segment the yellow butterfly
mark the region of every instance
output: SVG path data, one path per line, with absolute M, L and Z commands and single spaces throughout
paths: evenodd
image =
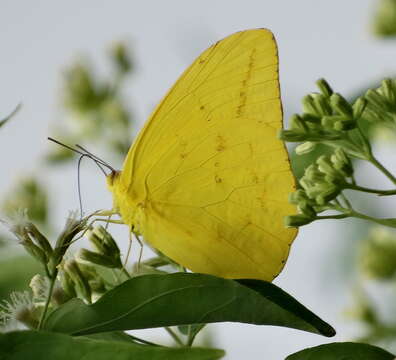
M 298 230 L 284 227 L 283 217 L 296 212 L 295 207 L 288 203 L 288 194 L 295 190 L 295 181 L 291 171 L 287 150 L 276 134 L 282 127 L 282 111 L 279 88 L 277 47 L 272 33 L 264 28 L 235 33 L 218 42 L 202 53 L 183 74 L 154 111 L 128 152 L 122 171 L 113 173 L 107 177 L 108 186 L 113 195 L 115 211 L 120 214 L 123 222 L 131 227 L 131 231 L 142 235 L 145 241 L 181 265 L 193 271 L 228 278 L 253 278 L 271 281 L 281 271 L 288 256 L 290 246 Z

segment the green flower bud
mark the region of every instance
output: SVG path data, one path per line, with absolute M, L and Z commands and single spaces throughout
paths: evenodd
M 320 113 L 316 107 L 313 96 L 311 95 L 307 95 L 302 99 L 303 111 L 305 113 L 320 116 Z
M 332 114 L 332 110 L 327 97 L 321 94 L 312 94 L 314 104 L 318 114 L 321 116 L 331 115 Z
M 300 117 L 301 120 L 302 118 L 303 123 L 306 127 L 307 131 L 308 131 L 311 129 L 320 129 L 320 125 L 321 117 L 307 113 L 303 113 Z
M 333 94 L 333 90 L 332 89 L 325 79 L 321 78 L 322 79 L 317 80 L 316 84 L 321 92 L 324 96 L 329 97 Z
M 352 107 L 346 99 L 341 95 L 337 93 L 335 93 L 331 95 L 330 99 L 330 103 L 332 107 L 338 114 L 343 115 L 348 118 L 353 118 L 353 111 Z
M 391 79 L 384 79 L 381 83 L 380 91 L 383 96 L 387 99 L 389 104 L 393 105 L 393 111 L 395 111 L 396 105 L 396 87 L 395 82 Z
M 334 168 L 340 171 L 347 177 L 349 177 L 353 175 L 353 166 L 351 161 L 342 148 L 337 148 L 331 157 L 331 160 L 333 164 Z
M 334 124 L 334 130 L 339 131 L 347 131 L 356 128 L 356 121 L 352 119 L 344 120 L 336 121 Z
M 311 218 L 315 218 L 317 214 L 313 207 L 313 206 L 310 205 L 308 201 L 300 201 L 298 205 L 298 210 L 303 214 Z
M 75 236 L 82 231 L 85 227 L 87 222 L 87 218 L 81 219 L 77 219 L 77 212 L 71 212 L 68 217 L 64 228 L 60 235 L 58 237 L 53 254 L 51 258 L 51 269 L 54 270 L 58 264 L 62 261 L 62 259 L 68 248 L 72 242 Z
M 76 63 L 65 72 L 65 84 L 64 89 L 65 99 L 64 101 L 67 108 L 74 113 L 81 115 L 85 115 L 90 112 L 97 110 L 105 99 L 108 98 L 108 90 L 105 86 L 99 85 L 96 83 L 90 67 L 84 64 Z M 79 121 L 81 124 L 82 119 L 80 115 Z
M 33 223 L 28 223 L 26 229 L 29 234 L 35 241 L 45 253 L 48 258 L 52 255 L 53 251 L 53 250 L 49 242 L 45 236 L 41 233 Z
M 308 131 L 308 129 L 304 122 L 300 116 L 296 114 L 294 114 L 290 119 L 290 126 L 291 130 L 296 130 L 302 132 Z
M 78 259 L 95 264 L 110 268 L 121 268 L 122 264 L 120 258 L 116 259 L 112 257 L 102 254 L 94 252 L 88 250 L 83 248 L 79 250 L 77 257 Z
M 309 198 L 309 195 L 307 194 L 307 190 L 311 188 L 314 185 L 313 182 L 306 177 L 304 175 L 299 181 L 300 184 L 305 191 Z
M 319 171 L 320 171 L 325 174 L 334 174 L 335 172 L 335 168 L 334 170 L 333 165 L 328 156 L 324 155 L 321 155 L 316 161 Z
M 301 132 L 296 130 L 280 130 L 278 133 L 278 138 L 284 141 L 289 142 L 298 142 L 305 141 L 307 136 L 306 133 Z
M 304 174 L 304 178 L 310 181 L 310 183 L 316 183 L 323 182 L 324 180 L 324 176 L 323 172 L 319 171 L 318 167 L 313 164 L 311 164 L 311 165 L 307 167 Z
M 298 145 L 295 149 L 295 151 L 297 155 L 301 155 L 306 154 L 310 152 L 315 148 L 316 144 L 314 142 L 310 142 L 308 141 Z
M 59 277 L 61 285 L 66 294 L 72 298 L 73 298 L 77 297 L 77 293 L 75 288 L 75 284 L 71 277 L 70 276 L 66 271 L 62 271 Z
M 355 102 L 352 107 L 353 109 L 353 115 L 356 120 L 360 119 L 365 109 L 367 104 L 367 100 L 363 97 L 359 97 Z
M 385 37 L 392 37 L 396 35 L 396 4 L 395 0 L 381 0 L 376 2 L 378 5 L 374 20 L 374 31 L 377 35 Z
M 316 197 L 316 201 L 318 205 L 324 205 L 328 203 L 334 199 L 338 196 L 341 190 L 338 186 L 329 183 L 326 188 L 322 190 L 320 194 Z
M 316 219 L 303 214 L 296 214 L 298 215 L 287 216 L 284 218 L 284 222 L 286 227 L 297 227 L 305 225 L 310 223 Z
M 21 243 L 27 252 L 35 258 L 41 263 L 43 264 L 47 264 L 48 262 L 48 258 L 45 253 L 41 248 L 37 246 L 30 240 L 25 240 L 27 241 L 22 241 Z
M 342 138 L 342 134 L 338 131 L 330 131 L 322 130 L 317 132 L 311 131 L 310 133 L 306 134 L 304 139 L 301 141 L 314 141 L 318 142 L 327 141 L 338 140 Z
M 382 112 L 392 110 L 389 106 L 389 105 L 385 97 L 384 97 L 379 93 L 376 90 L 370 89 L 365 93 L 365 98 L 372 109 L 373 110 L 381 113 Z
M 363 270 L 368 276 L 378 279 L 387 280 L 394 278 L 396 274 L 396 238 L 395 234 L 387 230 L 380 228 L 373 230 L 361 250 L 360 257 L 360 263 Z
M 63 266 L 64 271 L 67 273 L 73 282 L 78 294 L 85 300 L 89 303 L 91 303 L 91 298 L 92 292 L 87 278 L 77 262 L 74 260 L 66 260 Z
M 121 43 L 117 43 L 112 47 L 112 51 L 111 51 L 113 59 L 118 71 L 121 73 L 127 73 L 131 70 L 132 66 L 132 61 L 125 45 Z
M 290 194 L 289 195 L 289 202 L 292 204 L 296 204 L 296 205 L 301 201 L 307 200 L 308 198 L 304 190 L 300 189 Z
M 93 230 L 89 230 L 87 235 L 89 239 L 96 248 L 98 252 L 108 255 L 113 255 L 120 256 L 120 251 L 118 246 L 114 239 L 108 231 L 102 226 L 96 226 Z
M 335 125 L 337 122 L 346 120 L 346 118 L 344 116 L 340 115 L 335 115 L 331 116 L 324 116 L 321 120 L 321 125 L 326 129 L 330 130 L 334 130 L 335 129 Z
M 86 264 L 80 263 L 79 262 L 79 267 L 86 280 L 87 280 L 91 290 L 91 301 L 95 301 L 107 291 L 103 278 L 99 275 L 95 267 Z

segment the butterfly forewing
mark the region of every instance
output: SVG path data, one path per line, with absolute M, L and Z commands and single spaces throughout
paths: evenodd
M 288 255 L 290 245 L 296 235 L 296 230 L 284 228 L 283 216 L 295 213 L 295 208 L 288 203 L 288 194 L 294 190 L 295 185 L 285 145 L 277 138 L 277 132 L 282 126 L 282 112 L 279 88 L 277 47 L 271 31 L 263 29 L 239 32 L 223 39 L 201 54 L 185 72 L 155 110 L 130 150 L 121 173 L 121 182 L 125 201 L 118 201 L 122 214 L 128 211 L 126 207 L 136 203 L 143 204 L 142 232 L 146 241 L 182 265 L 196 272 L 207 273 L 230 278 L 253 278 L 272 280 L 281 270 Z

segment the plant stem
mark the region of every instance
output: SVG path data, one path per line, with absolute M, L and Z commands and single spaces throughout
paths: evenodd
M 341 192 L 340 194 L 340 198 L 341 197 L 348 208 L 349 209 L 351 210 L 352 208 L 352 206 L 350 202 L 346 196 Z
M 392 195 L 396 195 L 396 190 L 385 190 L 373 189 L 360 186 L 351 184 L 350 184 L 346 187 L 349 189 L 370 193 L 373 193 L 384 196 Z
M 185 346 L 184 345 L 182 341 L 176 333 L 169 327 L 165 327 L 165 329 L 177 344 L 181 346 Z
M 316 220 L 333 219 L 342 219 L 353 216 L 349 214 L 340 214 L 338 215 L 332 215 L 322 216 L 318 216 L 314 219 Z
M 372 154 L 368 160 L 384 174 L 392 183 L 396 185 L 396 178 L 380 163 Z
M 41 315 L 40 319 L 37 330 L 41 330 L 43 324 L 46 316 L 51 299 L 55 284 L 58 271 L 57 269 L 56 269 L 50 278 L 50 285 L 47 297 L 43 311 Z
M 375 223 L 383 225 L 394 228 L 396 228 L 396 219 L 394 218 L 375 218 L 358 212 L 354 210 L 353 209 L 350 213 L 350 216 L 374 222 Z
M 140 338 L 133 335 L 128 334 L 128 336 L 129 336 L 134 339 L 134 340 L 143 344 L 148 345 L 159 347 L 163 347 L 163 345 L 162 345 L 145 340 Z
M 188 330 L 187 337 L 186 346 L 191 347 L 194 340 L 194 338 L 192 332 L 192 326 L 190 325 L 188 325 Z
M 129 278 L 127 279 L 131 279 L 131 275 L 129 273 L 126 269 L 124 265 L 121 269 L 121 271 Z

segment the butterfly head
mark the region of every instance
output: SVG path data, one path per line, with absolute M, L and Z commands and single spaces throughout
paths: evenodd
M 113 209 L 118 212 L 120 210 L 120 206 L 119 206 L 122 201 L 120 201 L 122 198 L 122 187 L 120 183 L 120 178 L 121 171 L 117 171 L 113 170 L 110 174 L 106 176 L 106 180 L 108 189 L 112 194 L 113 196 Z
M 113 188 L 116 187 L 117 183 L 118 183 L 120 174 L 122 172 L 114 170 L 112 171 L 111 171 L 109 175 L 106 176 L 106 179 L 107 185 L 110 191 L 113 191 Z

